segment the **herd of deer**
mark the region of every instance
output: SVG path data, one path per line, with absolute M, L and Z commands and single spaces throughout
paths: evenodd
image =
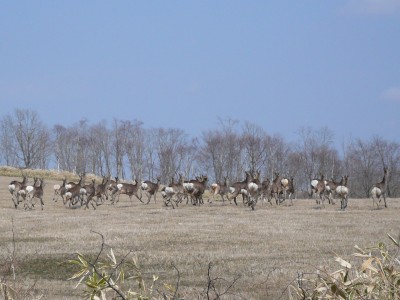
M 157 178 L 157 182 L 143 181 L 139 184 L 135 179 L 132 183 L 120 182 L 117 176 L 114 181 L 109 176 L 103 178 L 101 183 L 96 184 L 95 179 L 91 180 L 90 184 L 85 184 L 85 174 L 81 174 L 78 182 L 67 182 L 65 178 L 61 184 L 54 185 L 54 194 L 53 199 L 56 203 L 59 198 L 63 199 L 63 204 L 72 207 L 79 205 L 89 209 L 89 203 L 94 209 L 109 199 L 112 205 L 119 201 L 119 195 L 128 195 L 131 200 L 134 195 L 141 203 L 148 204 L 153 197 L 156 204 L 156 195 L 160 188 L 160 178 Z M 293 205 L 294 187 L 293 177 L 286 178 L 276 173 L 272 183 L 268 178 L 260 182 L 260 172 L 252 172 L 246 171 L 244 180 L 229 185 L 225 176 L 223 183 L 213 183 L 210 187 L 211 196 L 207 202 L 212 203 L 218 194 L 224 203 L 226 199 L 238 205 L 236 198 L 241 194 L 244 204 L 254 210 L 258 201 L 272 203 L 273 198 L 278 206 L 287 199 L 290 201 L 289 205 Z M 173 177 L 170 183 L 160 190 L 166 206 L 176 207 L 186 199 L 186 204 L 199 205 L 204 204 L 203 195 L 207 188 L 208 176 L 202 175 L 190 180 L 185 181 L 182 175 L 176 183 Z M 320 179 L 311 180 L 311 193 L 316 196 L 317 205 L 324 206 L 324 200 L 328 199 L 329 204 L 335 204 L 333 195 L 336 195 L 341 201 L 341 209 L 344 210 L 347 206 L 349 190 L 348 185 L 348 176 L 343 176 L 340 182 L 333 180 L 327 181 L 322 174 Z M 45 184 L 43 178 L 34 178 L 33 184 L 29 185 L 25 175 L 22 181 L 11 181 L 8 187 L 12 197 L 13 203 L 16 209 L 20 203 L 24 202 L 24 209 L 32 209 L 39 199 L 43 210 L 43 189 Z M 379 208 L 379 204 L 383 198 L 385 207 L 387 207 L 386 196 L 388 169 L 384 167 L 384 175 L 382 181 L 375 184 L 370 193 L 373 200 L 373 205 Z M 142 201 L 142 191 L 147 195 L 147 202 Z
M 294 181 L 293 177 L 287 178 L 280 176 L 279 173 L 275 173 L 275 177 L 271 183 L 268 178 L 263 181 L 260 180 L 260 172 L 253 172 L 245 171 L 245 179 L 242 181 L 236 182 L 230 185 L 227 184 L 227 178 L 225 177 L 223 183 L 213 183 L 211 186 L 211 195 L 212 193 L 211 201 L 213 201 L 216 195 L 220 195 L 224 203 L 225 197 L 231 202 L 233 200 L 237 206 L 236 198 L 241 194 L 244 204 L 250 206 L 254 210 L 256 203 L 261 199 L 263 204 L 267 200 L 271 205 L 273 197 L 279 206 L 286 199 L 290 199 L 290 205 L 293 205 L 294 187 L 293 181 Z
M 78 203 L 88 209 L 90 204 L 95 210 L 98 205 L 102 204 L 111 197 L 111 204 L 116 204 L 119 200 L 119 195 L 123 194 L 128 195 L 130 199 L 134 194 L 143 204 L 141 189 L 147 194 L 148 199 L 147 203 L 150 202 L 151 197 L 155 196 L 160 184 L 159 179 L 156 184 L 149 181 L 142 182 L 139 189 L 137 181 L 133 183 L 120 183 L 117 176 L 114 181 L 107 177 L 103 177 L 101 184 L 96 184 L 95 179 L 91 180 L 90 184 L 85 184 L 85 174 L 81 174 L 78 182 L 67 182 L 64 178 L 61 185 L 58 184 L 54 185 L 54 194 L 53 199 L 56 203 L 59 198 L 63 199 L 63 204 L 73 208 Z M 24 209 L 32 209 L 36 203 L 34 200 L 40 200 L 43 209 L 43 197 L 44 179 L 35 178 L 33 185 L 28 185 L 27 180 L 27 176 L 24 176 L 22 182 L 14 181 L 10 182 L 8 187 L 12 197 L 15 208 L 17 208 L 20 202 L 24 202 Z

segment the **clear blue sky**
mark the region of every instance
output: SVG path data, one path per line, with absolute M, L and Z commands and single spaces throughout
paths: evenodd
M 334 132 L 337 141 L 353 137 L 365 139 L 377 135 L 392 141 L 400 142 L 400 0 L 284 1 L 161 1 L 1 1 L 0 6 L 0 117 L 12 112 L 16 107 L 36 110 L 47 125 L 61 124 L 67 127 L 86 117 L 92 124 L 105 119 L 110 123 L 114 118 L 143 121 L 145 127 L 182 128 L 190 135 L 199 136 L 203 130 L 218 128 L 218 118 L 244 120 L 260 125 L 271 134 L 280 134 L 289 140 L 294 139 L 299 128 L 304 126 L 316 129 L 326 126 Z

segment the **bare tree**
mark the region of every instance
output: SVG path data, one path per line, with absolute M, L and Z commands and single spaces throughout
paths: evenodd
M 267 160 L 267 134 L 260 126 L 253 124 L 249 122 L 245 122 L 243 129 L 242 137 L 246 163 L 248 164 L 248 170 L 253 174 L 264 166 Z
M 199 158 L 203 163 L 207 165 L 207 169 L 212 170 L 214 179 L 217 182 L 223 182 L 224 177 L 228 177 L 231 182 L 236 181 L 242 178 L 244 172 L 243 153 L 243 140 L 242 136 L 238 134 L 235 127 L 238 123 L 236 121 L 228 120 L 226 121 L 221 121 L 219 129 L 203 132 L 202 137 L 202 144 Z
M 123 145 L 126 145 L 126 137 L 130 122 L 114 119 L 111 133 L 112 135 L 111 143 L 112 145 L 112 152 L 111 154 L 114 160 L 115 172 L 119 178 L 125 178 L 124 159 L 126 152 L 125 153 L 126 147 Z
M 182 130 L 178 129 L 168 129 L 158 128 L 155 137 L 156 139 L 157 155 L 159 166 L 161 181 L 164 182 L 168 182 L 171 177 L 177 176 L 180 172 L 182 164 L 182 150 L 186 144 L 186 135 Z
M 306 178 L 306 184 L 310 183 L 312 179 L 323 174 L 327 177 L 329 176 L 334 177 L 337 172 L 337 167 L 341 164 L 338 164 L 338 156 L 337 152 L 333 147 L 333 133 L 328 128 L 324 127 L 318 130 L 313 130 L 310 128 L 301 127 L 298 133 L 300 138 L 298 144 L 297 142 L 296 150 L 300 155 L 302 164 L 301 168 L 303 173 L 301 177 Z
M 18 158 L 16 154 L 14 149 L 18 148 L 17 147 L 17 142 L 15 138 L 11 129 L 11 124 L 13 123 L 12 118 L 9 114 L 3 117 L 0 123 L 0 152 L 2 153 L 5 164 L 9 166 L 18 166 Z
M 372 146 L 375 152 L 375 155 L 379 165 L 382 168 L 387 167 L 390 171 L 390 175 L 388 179 L 388 190 L 387 192 L 388 196 L 392 197 L 399 194 L 400 190 L 400 145 L 394 142 L 387 141 L 380 137 L 372 137 Z M 379 178 L 379 167 L 373 174 Z
M 213 170 L 213 176 L 217 182 L 222 182 L 222 178 L 226 177 L 226 167 L 225 169 L 226 162 L 226 158 L 225 145 L 223 135 L 220 131 L 210 131 L 202 133 L 202 137 L 203 145 L 201 149 L 201 153 L 203 158 L 204 163 L 208 165 L 211 170 Z
M 267 136 L 265 137 L 266 141 L 265 141 L 267 152 L 267 160 L 265 166 L 265 175 L 272 181 L 276 172 L 281 173 L 279 174 L 284 174 L 288 173 L 289 157 L 291 152 L 291 148 L 285 141 L 282 136 L 277 135 L 271 136 L 273 137 Z
M 379 167 L 379 161 L 376 156 L 376 153 L 373 147 L 373 144 L 369 141 L 364 141 L 360 139 L 357 139 L 350 144 L 349 144 L 346 155 L 347 155 L 346 160 L 350 162 L 349 166 L 352 176 L 352 191 L 353 197 L 368 197 L 370 189 L 374 182 L 376 181 L 375 170 L 381 171 L 383 167 Z
M 153 179 L 153 180 L 158 177 L 160 173 L 159 166 L 157 163 L 157 134 L 158 130 L 156 129 L 147 129 L 144 138 L 144 142 L 145 146 L 144 151 L 144 165 L 145 173 L 148 177 L 149 179 Z
M 53 130 L 54 136 L 54 150 L 57 161 L 57 165 L 58 169 L 65 170 L 72 172 L 75 170 L 76 164 L 76 158 L 77 146 L 75 138 L 78 133 L 72 128 L 67 128 L 61 125 L 55 125 Z
M 13 115 L 8 115 L 2 119 L 2 135 L 1 139 L 4 143 L 3 147 L 6 147 L 6 154 L 14 153 L 15 157 L 14 158 L 10 157 L 9 162 L 13 160 L 20 166 L 26 168 L 41 167 L 46 168 L 49 160 L 50 146 L 50 137 L 48 129 L 41 121 L 36 111 L 28 110 L 16 109 Z
M 105 122 L 101 122 L 96 124 L 89 127 L 88 132 L 88 156 L 87 154 L 88 162 L 88 170 L 95 174 L 99 174 L 103 176 L 111 174 L 111 163 L 110 136 L 110 132 L 105 125 Z
M 137 121 L 133 122 L 126 122 L 126 137 L 124 147 L 125 145 L 125 151 L 130 167 L 130 171 L 133 178 L 138 179 L 143 179 L 144 174 L 144 167 L 145 139 L 145 134 L 144 130 L 142 126 L 142 122 Z

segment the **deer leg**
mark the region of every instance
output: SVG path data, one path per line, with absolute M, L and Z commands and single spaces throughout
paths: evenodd
M 236 199 L 237 196 L 236 196 L 234 197 L 233 198 L 234 202 L 236 206 L 238 205 Z
M 147 191 L 145 191 L 145 194 L 148 199 L 146 203 L 143 203 L 147 205 L 148 205 L 151 199 L 151 196 L 149 192 Z
M 44 197 L 40 197 L 41 206 L 41 210 L 43 210 L 44 203 L 42 198 Z
M 142 195 L 140 195 L 140 198 L 137 192 L 133 194 L 135 195 L 135 196 L 141 203 L 145 204 L 149 204 L 148 203 L 144 203 L 141 198 L 142 198 Z
M 16 199 L 15 200 L 14 195 L 12 195 L 12 199 L 15 209 L 17 209 L 18 203 L 18 199 Z
M 115 203 L 116 193 L 113 192 L 111 195 L 111 204 L 114 205 Z

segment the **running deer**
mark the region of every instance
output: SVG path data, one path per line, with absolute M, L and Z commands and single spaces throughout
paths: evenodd
M 275 177 L 273 181 L 272 182 L 270 192 L 270 198 L 274 197 L 276 201 L 277 206 L 278 204 L 279 206 L 282 201 L 280 199 L 280 195 L 281 195 L 283 191 L 282 187 L 282 183 L 283 177 L 277 172 L 275 172 Z
M 123 194 L 128 195 L 130 200 L 132 200 L 132 196 L 134 195 L 139 201 L 143 203 L 142 199 L 141 201 L 142 195 L 140 194 L 139 196 L 138 191 L 139 191 L 138 187 L 138 183 L 136 179 L 131 183 L 117 183 L 112 192 L 111 196 L 112 200 L 111 199 L 111 204 L 116 204 L 119 200 L 119 195 Z M 117 196 L 118 196 L 118 200 L 115 200 Z
M 102 205 L 107 198 L 108 200 L 107 191 L 110 180 L 110 176 L 107 177 L 103 176 L 102 183 L 95 186 L 95 192 L 94 196 L 97 198 L 96 203 L 96 205 Z
M 159 189 L 160 185 L 160 177 L 157 177 L 156 182 L 157 183 L 152 182 L 148 180 L 141 183 L 141 188 L 146 194 L 148 198 L 148 200 L 147 204 L 148 204 L 153 196 L 154 196 L 154 201 L 156 204 L 156 195 Z
M 328 203 L 333 205 L 335 204 L 334 200 L 334 196 L 336 193 L 336 188 L 341 185 L 343 184 L 344 177 L 343 179 L 343 176 L 340 182 L 336 182 L 332 177 L 331 180 L 326 183 L 325 188 L 325 194 L 328 199 Z
M 348 202 L 348 198 L 349 190 L 347 186 L 348 184 L 348 175 L 344 176 L 342 185 L 340 185 L 335 189 L 336 193 L 341 200 L 341 209 L 344 210 L 347 206 Z
M 290 206 L 293 206 L 293 197 L 295 192 L 294 185 L 294 177 L 290 177 L 289 179 L 285 178 L 281 181 L 283 181 L 282 186 L 283 202 L 285 199 L 289 199 L 290 201 Z
M 260 173 L 258 170 L 255 174 L 251 174 L 251 179 L 249 183 L 248 181 L 247 188 L 247 189 L 249 196 L 248 206 L 250 206 L 252 210 L 254 210 L 259 198 L 261 189 L 261 185 L 262 185 L 259 179 L 260 177 Z
M 79 201 L 81 200 L 81 190 L 83 186 L 84 177 L 82 174 L 78 183 L 75 183 L 71 182 L 66 185 L 67 190 L 65 194 L 65 197 L 63 202 L 64 206 L 67 202 L 69 203 L 69 207 L 71 207 L 71 205 L 75 205 Z
M 57 201 L 60 196 L 63 200 L 64 201 L 65 194 L 67 189 L 66 188 L 66 178 L 64 178 L 61 185 L 57 184 L 56 183 L 53 187 L 54 191 L 53 200 L 54 202 L 58 202 Z
M 386 198 L 387 182 L 388 170 L 385 166 L 384 171 L 384 175 L 382 181 L 375 184 L 376 185 L 372 188 L 370 193 L 373 200 L 373 209 L 374 207 L 375 202 L 376 203 L 378 210 L 379 208 L 379 203 L 380 203 L 382 199 L 381 198 L 383 195 L 384 203 L 385 207 L 387 208 Z
M 96 186 L 95 179 L 92 179 L 91 184 L 87 185 L 86 185 L 80 190 L 81 194 L 81 205 L 83 205 L 84 195 L 86 198 L 86 204 L 85 209 L 89 208 L 89 203 L 92 205 L 93 209 L 97 209 L 96 208 L 92 200 L 95 195 L 96 190 Z M 97 206 L 97 201 L 96 204 Z
M 260 196 L 262 199 L 262 203 L 261 201 L 262 205 L 266 200 L 272 205 L 271 199 L 269 196 L 271 193 L 271 188 L 270 181 L 267 177 L 261 184 Z
M 178 183 L 175 183 L 173 176 L 169 185 L 170 186 L 163 187 L 161 191 L 161 193 L 164 199 L 164 203 L 166 207 L 167 206 L 171 205 L 174 209 L 176 204 L 177 207 L 179 202 L 181 204 L 184 193 L 184 188 L 183 186 L 184 180 L 182 175 L 180 175 Z M 175 200 L 174 198 L 175 195 Z
M 19 201 L 20 194 L 19 192 L 20 190 L 24 190 L 27 184 L 27 176 L 23 176 L 22 182 L 17 182 L 19 181 L 14 180 L 10 182 L 8 187 L 10 192 L 12 196 L 12 200 L 16 209 L 17 209 L 18 205 L 21 201 Z
M 241 194 L 243 199 L 243 203 L 245 203 L 245 199 L 246 201 L 248 196 L 247 187 L 248 184 L 251 180 L 251 176 L 249 172 L 247 171 L 245 172 L 245 176 L 246 176 L 244 180 L 239 182 L 236 182 L 230 186 L 229 190 L 230 194 L 228 197 L 228 198 L 231 203 L 232 198 L 237 206 L 237 202 L 236 199 L 239 194 Z
M 325 193 L 325 188 L 326 184 L 324 175 L 322 173 L 320 178 L 314 187 L 313 182 L 312 180 L 311 184 L 312 192 L 313 194 L 317 194 L 316 203 L 319 205 L 323 204 L 322 205 L 322 207 L 324 207 Z
M 34 207 L 35 203 L 32 202 L 33 199 L 36 198 L 40 200 L 41 206 L 42 211 L 43 209 L 44 204 L 43 199 L 43 189 L 45 185 L 44 179 L 34 178 L 34 184 L 31 186 L 27 186 L 25 190 L 26 190 L 26 194 L 25 209 L 30 209 Z M 39 185 L 38 181 L 39 182 L 41 183 Z
M 203 197 L 204 192 L 206 189 L 207 185 L 208 177 L 204 175 L 200 175 L 197 179 L 192 181 L 193 187 L 190 191 L 189 194 L 192 200 L 193 205 L 199 205 L 204 204 Z
M 210 190 L 212 195 L 211 200 L 210 199 L 208 200 L 211 204 L 213 202 L 216 195 L 220 195 L 222 199 L 222 200 L 224 204 L 225 199 L 228 195 L 229 189 L 227 182 L 227 177 L 224 177 L 224 182 L 222 183 L 215 183 L 211 184 Z

